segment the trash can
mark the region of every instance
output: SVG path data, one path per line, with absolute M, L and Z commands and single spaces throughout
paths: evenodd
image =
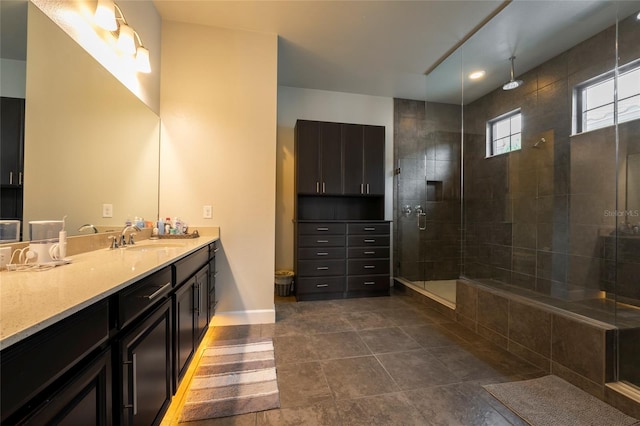
M 293 287 L 293 282 L 294 272 L 289 270 L 279 270 L 275 272 L 275 291 L 278 296 L 284 297 L 289 296 Z

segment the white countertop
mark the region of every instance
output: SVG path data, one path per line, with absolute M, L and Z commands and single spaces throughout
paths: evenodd
M 141 279 L 210 243 L 219 239 L 219 235 L 216 231 L 215 235 L 208 235 L 193 239 L 176 239 L 144 240 L 129 248 L 109 250 L 104 249 L 71 256 L 71 263 L 40 272 L 28 271 L 0 271 L 0 349 L 3 349 L 77 312 Z M 165 247 L 146 250 L 142 246 L 163 246 Z

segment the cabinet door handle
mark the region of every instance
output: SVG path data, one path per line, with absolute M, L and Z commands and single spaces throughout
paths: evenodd
M 316 183 L 316 193 L 320 193 L 319 184 L 318 180 Z
M 363 194 L 364 194 L 364 184 L 361 183 L 360 186 L 360 193 Z
M 326 240 L 317 240 L 317 243 L 327 243 L 330 241 Z
M 375 269 L 375 266 L 373 265 L 366 265 L 365 264 L 364 269 Z
M 214 253 L 217 253 L 219 250 L 219 248 L 215 248 L 217 249 L 214 249 Z
M 367 182 L 366 187 L 366 193 L 369 194 L 370 192 L 370 186 Z
M 167 282 L 167 283 L 154 292 L 150 295 L 144 296 L 148 299 L 151 300 L 153 299 L 163 292 L 167 287 L 171 286 L 171 282 Z
M 374 227 L 366 227 L 365 226 L 364 231 L 374 231 L 377 229 Z
M 376 252 L 374 251 L 365 251 L 364 254 L 367 255 L 375 255 Z
M 321 266 L 316 268 L 318 270 L 327 270 L 330 268 L 327 266 Z
M 132 364 L 133 386 L 133 412 L 134 416 L 137 415 L 137 360 L 137 355 L 135 352 L 133 355 Z
M 19 172 L 19 185 L 22 185 L 23 183 L 23 173 L 21 172 Z
M 327 227 L 317 227 L 317 229 L 315 230 L 320 231 L 327 231 L 330 229 Z
M 376 282 L 367 281 L 369 282 L 364 282 L 364 285 L 374 285 L 375 283 Z
M 322 193 L 325 193 L 325 182 L 323 182 L 322 185 Z
M 200 309 L 200 284 L 195 284 L 193 290 L 194 291 L 193 300 L 194 306 L 193 311 L 198 315 L 199 315 Z
M 13 183 L 13 172 L 11 172 L 13 171 L 9 172 L 9 184 L 12 185 Z
M 374 239 L 365 239 L 364 242 L 367 243 L 375 243 L 376 240 Z
M 126 361 L 122 363 L 125 365 L 131 365 L 132 389 L 132 394 L 131 399 L 132 403 L 124 406 L 124 408 L 133 408 L 133 416 L 137 415 L 137 354 L 133 352 L 132 357 L 132 361 Z
M 317 254 L 316 252 L 317 256 L 327 256 L 328 254 L 328 252 L 317 252 Z
M 330 285 L 326 284 L 317 284 L 316 287 L 318 288 L 322 288 L 327 287 Z

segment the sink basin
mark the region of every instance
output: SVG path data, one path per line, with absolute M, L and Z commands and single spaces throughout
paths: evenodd
M 129 245 L 124 248 L 128 251 L 154 251 L 175 248 L 181 248 L 185 246 L 183 244 L 175 243 L 161 243 L 159 244 L 141 244 Z

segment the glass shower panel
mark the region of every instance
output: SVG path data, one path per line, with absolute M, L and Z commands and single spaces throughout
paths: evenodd
M 640 21 L 636 10 L 630 15 L 621 12 L 617 28 L 618 44 L 618 67 L 615 76 L 617 115 L 617 154 L 618 158 L 617 181 L 616 232 L 605 236 L 605 277 L 608 284 L 608 297 L 615 300 L 616 324 L 619 328 L 618 351 L 618 380 L 640 387 L 640 311 L 640 117 L 640 42 Z
M 444 87 L 440 84 L 430 84 L 434 81 L 443 82 L 441 76 L 429 74 L 426 78 L 426 93 L 425 100 L 394 99 L 394 142 L 396 167 L 395 216 L 396 254 L 395 277 L 450 303 L 455 303 L 455 279 L 459 278 L 461 244 L 460 239 L 461 201 L 460 197 L 461 155 L 461 93 L 460 78 L 446 79 L 451 87 Z M 454 53 L 437 69 L 436 75 L 444 69 L 445 76 L 460 75 L 460 53 Z

